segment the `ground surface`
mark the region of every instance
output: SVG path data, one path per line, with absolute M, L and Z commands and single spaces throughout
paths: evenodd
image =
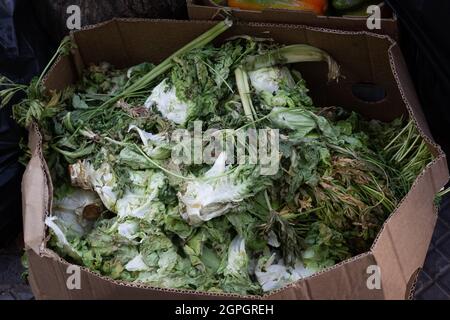
M 0 249 L 0 300 L 29 300 L 33 298 L 33 296 L 29 287 L 21 276 L 24 270 L 21 264 L 20 258 L 21 254 L 20 250 L 13 246 L 6 249 Z
M 433 236 L 423 271 L 420 273 L 416 287 L 415 297 L 420 300 L 441 299 L 450 300 L 450 197 L 446 197 L 442 203 L 437 224 Z
M 442 203 L 438 221 L 423 270 L 419 275 L 414 298 L 419 300 L 442 299 L 450 300 L 450 197 L 447 197 Z M 21 251 L 14 247 L 6 249 L 0 249 L 0 300 L 28 300 L 33 299 L 32 293 L 21 275 L 24 270 L 20 261 Z

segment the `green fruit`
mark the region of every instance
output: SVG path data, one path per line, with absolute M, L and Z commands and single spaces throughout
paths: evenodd
M 333 7 L 338 10 L 346 10 L 354 8 L 361 5 L 365 2 L 367 2 L 367 0 L 333 0 L 332 3 Z

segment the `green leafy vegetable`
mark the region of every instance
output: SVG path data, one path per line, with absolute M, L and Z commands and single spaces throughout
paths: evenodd
M 27 97 L 14 107 L 15 119 L 25 127 L 36 121 L 43 135 L 43 151 L 51 173 L 55 191 L 52 211 L 45 221 L 51 235 L 50 246 L 65 258 L 111 278 L 165 288 L 187 289 L 256 295 L 280 288 L 368 250 L 384 222 L 409 190 L 416 178 L 432 159 L 428 146 L 413 123 L 400 118 L 388 124 L 366 118 L 338 107 L 317 108 L 309 96 L 305 80 L 289 64 L 310 61 L 323 61 L 328 64 L 330 81 L 339 79 L 339 65 L 323 50 L 305 45 L 283 46 L 245 36 L 230 39 L 217 47 L 209 43 L 231 25 L 222 21 L 208 32 L 181 49 L 157 66 L 147 62 L 121 71 L 106 63 L 88 66 L 78 83 L 60 92 L 46 92 L 42 86 L 43 75 L 26 87 L 2 79 L 5 90 L 0 91 L 2 104 L 8 103 L 16 92 L 24 91 Z M 178 128 L 193 129 L 196 121 L 202 121 L 201 127 L 232 138 L 247 129 L 279 129 L 279 151 L 274 155 L 280 166 L 271 176 L 263 174 L 261 163 L 228 163 L 227 152 L 214 153 L 214 163 L 178 163 L 172 157 L 176 144 L 171 138 Z M 67 53 L 69 43 L 63 42 L 58 53 Z M 205 148 L 214 143 L 201 138 L 198 143 Z M 240 141 L 241 146 L 249 147 L 250 143 Z

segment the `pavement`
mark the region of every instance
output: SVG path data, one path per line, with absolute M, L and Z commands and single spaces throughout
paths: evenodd
M 0 249 L 0 300 L 33 300 L 33 295 L 30 288 L 22 275 L 25 270 L 21 263 L 21 257 L 22 251 L 14 246 L 4 249 Z

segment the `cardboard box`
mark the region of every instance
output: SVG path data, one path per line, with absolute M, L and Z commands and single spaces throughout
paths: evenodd
M 398 46 L 389 37 L 361 32 L 348 32 L 310 28 L 296 25 L 242 24 L 234 26 L 219 38 L 218 42 L 231 36 L 245 34 L 258 37 L 269 37 L 280 43 L 287 44 L 307 43 L 327 51 L 340 63 L 344 77 L 339 83 L 327 83 L 327 66 L 323 63 L 305 63 L 298 66 L 307 82 L 316 106 L 340 105 L 349 107 L 369 117 L 384 120 L 391 120 L 403 114 L 412 117 L 436 158 L 419 176 L 408 194 L 388 219 L 369 252 L 362 254 L 263 297 L 244 297 L 236 295 L 205 293 L 183 290 L 160 289 L 139 284 L 113 280 L 98 275 L 84 268 L 80 268 L 81 288 L 69 290 L 67 285 L 74 271 L 69 264 L 47 247 L 48 234 L 43 220 L 50 211 L 52 203 L 52 183 L 46 163 L 42 156 L 41 135 L 36 125 L 31 126 L 29 143 L 32 151 L 32 157 L 23 178 L 24 233 L 28 256 L 31 287 L 37 299 L 208 299 L 231 298 L 268 299 L 403 299 L 407 297 L 416 272 L 423 264 L 437 217 L 434 205 L 434 196 L 448 180 L 448 171 L 445 156 L 439 147 L 433 141 Z M 117 19 L 72 34 L 77 47 L 71 56 L 62 57 L 54 65 L 46 77 L 45 84 L 48 89 L 61 89 L 74 82 L 83 68 L 90 63 L 107 61 L 121 68 L 147 61 L 158 62 L 210 28 L 215 22 L 151 20 L 125 20 Z M 374 83 L 385 90 L 386 96 L 378 102 L 367 102 L 355 97 L 351 88 L 358 83 Z M 367 285 L 371 274 L 369 266 L 379 266 L 381 273 L 381 289 L 370 289 Z
M 397 19 L 391 9 L 383 3 L 379 4 L 381 11 L 381 29 L 368 30 L 366 17 L 348 16 L 341 17 L 329 16 L 318 16 L 311 12 L 301 11 L 268 9 L 261 11 L 242 10 L 237 8 L 230 8 L 222 5 L 218 5 L 211 0 L 187 0 L 188 15 L 191 20 L 221 20 L 230 15 L 238 21 L 247 22 L 275 23 L 294 24 L 298 24 L 316 27 L 328 28 L 352 31 L 368 31 L 376 33 L 389 35 L 396 40 L 398 39 L 398 30 Z

